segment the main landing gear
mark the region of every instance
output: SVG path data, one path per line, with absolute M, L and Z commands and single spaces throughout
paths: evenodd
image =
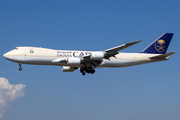
M 80 72 L 81 72 L 83 76 L 87 73 L 88 73 L 91 74 L 89 73 L 93 74 L 95 73 L 95 72 L 94 68 L 90 67 L 82 67 L 81 69 L 80 67 Z
M 22 67 L 21 66 L 23 65 L 19 64 L 19 71 L 22 71 Z

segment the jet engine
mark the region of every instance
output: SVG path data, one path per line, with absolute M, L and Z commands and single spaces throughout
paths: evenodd
M 67 66 L 63 66 L 62 69 L 63 72 L 72 72 L 76 69 L 73 67 Z
M 94 60 L 102 60 L 104 57 L 104 53 L 102 52 L 92 52 L 91 55 L 91 59 Z
M 81 61 L 80 58 L 68 58 L 67 64 L 70 65 L 76 65 L 74 66 L 79 65 L 80 65 Z

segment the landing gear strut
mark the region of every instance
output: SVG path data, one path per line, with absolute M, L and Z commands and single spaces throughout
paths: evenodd
M 89 73 L 93 74 L 95 73 L 95 72 L 94 68 L 90 67 L 82 67 L 81 69 L 80 67 L 80 72 L 81 72 L 83 76 L 87 73 L 88 73 L 91 74 Z
M 19 64 L 19 71 L 23 70 L 22 69 L 21 65 L 22 66 L 23 65 Z

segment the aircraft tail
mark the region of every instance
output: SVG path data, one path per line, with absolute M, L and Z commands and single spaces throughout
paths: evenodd
M 165 33 L 157 39 L 151 44 L 140 53 L 158 54 L 165 54 L 169 45 L 170 42 L 173 36 L 173 33 Z

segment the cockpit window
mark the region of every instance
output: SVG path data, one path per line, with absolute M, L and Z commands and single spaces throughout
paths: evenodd
M 18 50 L 18 48 L 14 48 L 14 50 Z

